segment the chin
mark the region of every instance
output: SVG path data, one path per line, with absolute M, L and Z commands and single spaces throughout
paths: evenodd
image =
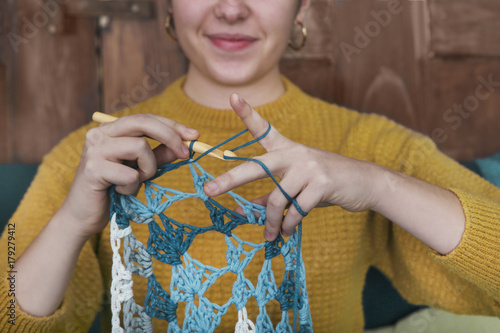
M 236 64 L 232 64 L 228 65 L 226 61 L 225 63 L 219 66 L 215 66 L 208 69 L 209 75 L 211 77 L 218 83 L 222 85 L 229 86 L 243 86 L 249 84 L 258 80 L 262 75 L 257 68 L 251 64 L 240 63 Z

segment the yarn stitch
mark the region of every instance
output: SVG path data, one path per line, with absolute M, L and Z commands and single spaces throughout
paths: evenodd
M 146 205 L 133 196 L 118 194 L 112 187 L 109 192 L 111 199 L 111 231 L 110 238 L 113 254 L 111 300 L 113 332 L 153 332 L 152 317 L 168 321 L 168 332 L 213 332 L 220 323 L 223 316 L 234 303 L 238 313 L 238 321 L 235 326 L 235 332 L 259 333 L 264 332 L 312 332 L 312 323 L 306 287 L 305 269 L 301 253 L 302 221 L 286 243 L 280 234 L 274 241 L 257 244 L 242 240 L 231 232 L 241 224 L 264 225 L 266 220 L 266 208 L 250 202 L 231 191 L 227 192 L 241 208 L 246 216 L 242 216 L 224 207 L 204 193 L 203 188 L 206 182 L 215 179 L 199 165 L 198 160 L 249 130 L 245 130 L 217 145 L 195 159 L 191 144 L 189 159 L 175 163 L 160 166 L 155 176 L 145 182 Z M 227 266 L 222 268 L 207 266 L 191 257 L 187 251 L 197 236 L 209 232 L 218 232 L 224 234 L 227 249 L 226 256 Z M 179 222 L 167 216 L 167 210 L 174 202 L 196 197 L 202 201 L 210 212 L 212 225 L 207 227 L 197 227 Z M 165 173 L 186 166 L 190 168 L 195 192 L 187 193 L 159 186 L 152 181 Z M 232 295 L 224 305 L 211 304 L 205 293 L 222 274 L 236 274 L 237 279 L 232 288 Z M 169 293 L 157 282 L 153 269 L 152 257 L 173 267 Z M 244 270 L 261 249 L 265 259 L 255 287 L 244 275 Z M 134 302 L 132 289 L 134 274 L 148 279 L 148 290 L 143 307 Z M 256 159 L 236 157 L 225 157 L 231 159 L 256 162 L 262 167 L 287 198 L 303 216 L 307 215 L 293 198 L 286 193 L 264 164 Z M 266 303 L 275 299 L 279 302 L 282 313 L 281 320 L 275 329 L 266 311 Z M 283 281 L 277 288 L 270 259 L 282 255 L 285 264 Z M 130 222 L 148 224 L 150 233 L 146 247 L 133 234 Z M 246 304 L 251 297 L 255 297 L 259 311 L 255 324 L 247 317 Z M 181 325 L 177 320 L 177 308 L 180 301 L 185 303 L 185 318 Z M 262 136 L 231 150 L 236 151 L 260 140 L 268 134 L 271 128 L 270 124 L 267 132 Z M 293 311 L 293 331 L 290 322 L 289 311 Z M 123 240 L 123 264 L 119 252 Z M 123 329 L 120 322 L 120 313 L 123 309 Z M 155 216 L 161 220 L 163 228 L 155 221 Z

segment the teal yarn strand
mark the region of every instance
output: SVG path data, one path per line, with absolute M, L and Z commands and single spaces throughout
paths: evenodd
M 243 224 L 264 225 L 266 221 L 266 208 L 250 202 L 231 191 L 227 192 L 243 210 L 246 216 L 240 215 L 209 197 L 203 191 L 204 185 L 215 178 L 201 167 L 198 161 L 212 151 L 244 134 L 245 130 L 222 142 L 196 158 L 190 146 L 190 159 L 158 167 L 156 175 L 144 183 L 146 204 L 132 196 L 121 195 L 110 187 L 111 239 L 113 250 L 113 281 L 112 288 L 113 332 L 152 332 L 151 318 L 157 318 L 168 322 L 168 332 L 214 332 L 231 305 L 239 311 L 239 319 L 236 328 L 236 332 L 313 332 L 306 286 L 305 271 L 301 250 L 302 222 L 286 242 L 280 234 L 273 242 L 254 243 L 243 240 L 232 232 Z M 210 232 L 223 233 L 226 244 L 226 266 L 217 268 L 206 265 L 191 257 L 189 249 L 198 236 Z M 210 213 L 211 225 L 199 227 L 169 218 L 168 208 L 177 202 L 192 198 L 200 199 Z M 181 167 L 189 167 L 193 179 L 194 191 L 190 193 L 160 186 L 154 183 L 154 179 Z M 205 294 L 225 274 L 232 274 L 237 277 L 232 287 L 232 296 L 223 304 L 212 303 Z M 131 291 L 134 275 L 146 278 L 148 288 L 143 306 L 135 304 Z M 169 292 L 158 281 L 154 273 L 153 258 L 164 264 L 170 265 L 172 271 Z M 300 207 L 296 200 L 287 194 L 264 163 L 256 159 L 236 157 L 225 158 L 258 163 L 302 216 L 308 215 Z M 263 256 L 264 261 L 255 286 L 246 276 L 244 271 L 256 256 Z M 279 302 L 282 314 L 281 321 L 274 326 L 266 310 L 266 305 L 273 300 Z M 283 279 L 278 287 L 273 273 L 271 259 L 282 256 L 285 266 Z M 132 226 L 137 223 L 148 225 L 149 235 L 147 244 L 143 244 L 132 234 Z M 254 324 L 247 318 L 246 305 L 252 296 L 256 300 L 259 311 Z M 177 319 L 177 310 L 180 303 L 185 305 L 185 318 L 181 324 Z M 257 142 L 266 136 L 272 128 L 270 124 L 267 132 L 262 136 L 233 149 L 235 151 Z M 124 247 L 123 258 L 119 257 L 118 250 L 122 243 Z M 123 329 L 118 315 L 121 308 L 123 312 Z

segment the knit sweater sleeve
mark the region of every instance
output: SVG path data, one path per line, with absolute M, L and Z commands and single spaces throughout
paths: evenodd
M 35 317 L 23 312 L 16 301 L 15 296 L 15 282 L 16 272 L 11 272 L 12 268 L 8 263 L 8 256 L 18 258 L 52 217 L 62 204 L 69 190 L 80 157 L 84 135 L 87 129 L 85 128 L 74 133 L 64 140 L 45 157 L 34 179 L 17 210 L 9 222 L 9 227 L 12 232 L 4 232 L 0 240 L 0 267 L 2 274 L 0 281 L 0 325 L 2 331 L 17 332 L 86 332 L 90 327 L 102 303 L 103 291 L 103 283 L 96 252 L 98 239 L 97 235 L 88 241 L 84 246 L 79 258 L 64 298 L 60 306 L 52 315 L 44 317 Z M 14 253 L 8 254 L 7 250 L 10 245 Z M 50 271 L 50 266 L 45 268 Z M 50 256 L 50 252 L 45 255 Z
M 466 220 L 466 228 L 460 243 L 450 254 L 442 255 L 432 250 L 402 229 L 376 214 L 373 237 L 377 255 L 373 260 L 380 269 L 386 273 L 405 298 L 414 304 L 426 304 L 456 313 L 500 316 L 500 189 L 465 168 L 439 151 L 430 139 L 387 121 L 383 121 L 382 130 L 372 137 L 373 146 L 369 148 L 373 153 L 373 161 L 452 191 L 459 199 L 462 204 Z

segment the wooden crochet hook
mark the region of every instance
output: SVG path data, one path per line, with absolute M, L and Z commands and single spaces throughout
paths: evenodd
M 234 157 L 238 157 L 235 153 L 229 150 L 222 151 L 218 149 L 216 149 L 206 155 L 208 156 L 227 161 L 235 161 L 233 160 L 228 160 L 223 156 Z M 94 112 L 92 119 L 100 124 L 104 123 L 113 122 L 119 118 L 104 113 L 98 112 Z M 194 152 L 201 154 L 205 153 L 205 152 L 213 147 L 203 142 L 195 141 L 192 148 Z M 183 141 L 184 145 L 189 149 L 192 141 Z

